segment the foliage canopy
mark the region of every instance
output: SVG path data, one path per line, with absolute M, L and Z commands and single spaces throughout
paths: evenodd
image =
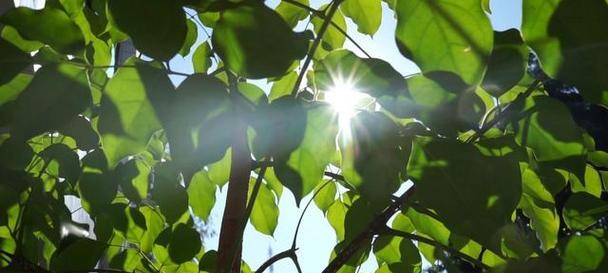
M 608 107 L 608 3 L 604 0 L 524 0 L 522 30 L 493 31 L 489 16 L 489 0 L 362 0 L 332 0 L 315 10 L 307 0 L 282 0 L 275 9 L 254 0 L 49 0 L 43 9 L 13 8 L 0 17 L 0 272 L 70 273 L 74 272 L 253 272 L 241 259 L 244 226 L 248 221 L 261 233 L 272 236 L 278 223 L 280 196 L 288 189 L 299 203 L 308 195 L 336 232 L 337 244 L 324 272 L 353 273 L 372 254 L 379 265 L 377 272 L 421 272 L 423 259 L 432 263 L 431 269 L 451 272 L 538 272 L 563 273 L 608 272 Z M 420 74 L 403 76 L 384 60 L 373 58 L 346 33 L 346 17 L 353 21 L 361 34 L 374 35 L 382 22 L 382 5 L 389 6 L 397 21 L 394 38 L 401 53 L 420 67 Z M 204 250 L 196 223 L 207 220 L 214 203 L 217 189 L 228 184 L 228 194 L 218 250 Z M 327 101 L 349 85 L 363 98 L 346 114 Z M 167 62 L 178 54 L 192 58 L 194 75 L 172 71 Z M 94 226 L 75 222 L 65 200 L 76 197 Z M 266 261 L 256 272 L 261 272 L 278 259 L 290 258 L 299 271 L 295 229 L 292 247 Z M 129 40 L 140 53 L 119 64 L 116 52 Z M 265 79 L 273 85 L 268 94 L 252 83 L 253 79 Z M 362 54 L 342 49 L 347 38 L 356 45 Z M 203 27 L 208 33 L 204 43 L 195 43 Z M 168 76 L 179 76 L 185 79 L 176 87 Z

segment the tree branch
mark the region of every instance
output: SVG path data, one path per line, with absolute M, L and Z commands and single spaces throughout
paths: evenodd
M 420 243 L 424 243 L 435 247 L 443 250 L 453 255 L 463 259 L 476 266 L 488 270 L 489 266 L 481 262 L 476 259 L 465 254 L 453 248 L 444 245 L 436 241 L 417 235 L 390 228 L 385 226 L 383 231 L 379 235 L 388 235 L 400 237 L 411 240 L 417 241 Z
M 284 2 L 295 6 L 306 10 L 312 13 L 312 15 L 318 17 L 322 19 L 325 19 L 326 17 L 323 12 L 306 5 L 294 0 L 281 0 Z M 372 58 L 370 54 L 360 46 L 350 35 L 349 36 L 345 30 L 332 21 L 330 19 L 330 25 L 343 35 L 361 51 L 366 57 L 371 58 Z
M 293 96 L 297 95 L 298 90 L 299 92 L 299 87 L 313 58 L 314 54 L 316 50 L 320 44 L 322 38 L 327 30 L 333 16 L 336 12 L 340 4 L 344 0 L 334 0 L 330 7 L 327 15 L 317 34 L 317 36 L 313 42 L 305 60 L 302 67 L 297 79 L 293 87 L 291 94 Z
M 295 251 L 298 249 L 289 248 L 291 249 L 286 250 L 275 255 L 270 258 L 261 265 L 255 272 L 256 273 L 262 273 L 269 267 L 276 262 L 285 258 L 290 258 L 295 255 Z
M 404 193 L 400 196 L 379 215 L 375 217 L 365 230 L 356 237 L 339 253 L 336 256 L 322 272 L 325 273 L 336 273 L 350 258 L 354 254 L 370 240 L 372 239 L 374 235 L 378 234 L 386 229 L 386 224 L 391 217 L 398 211 L 400 210 L 405 201 L 413 195 L 415 191 L 415 187 L 411 187 Z

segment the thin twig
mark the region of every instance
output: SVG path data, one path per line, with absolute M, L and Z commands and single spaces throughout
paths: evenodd
M 443 250 L 455 256 L 457 256 L 480 268 L 487 269 L 491 268 L 489 266 L 481 262 L 476 259 L 464 254 L 457 250 L 450 247 L 444 245 L 438 242 L 421 236 L 393 229 L 385 226 L 383 231 L 379 235 L 388 235 L 402 237 L 406 239 L 418 241 L 420 243 L 424 243 L 435 247 Z
M 328 185 L 329 185 L 329 183 L 333 182 L 332 180 L 328 180 L 316 190 L 310 200 L 308 201 L 301 214 L 296 227 L 293 238 L 291 248 L 294 249 L 296 248 L 296 243 L 299 232 L 300 227 L 304 216 L 308 208 L 314 199 L 322 189 Z
M 289 258 L 295 255 L 295 251 L 298 249 L 294 249 L 290 248 L 291 249 L 286 250 L 275 255 L 270 258 L 263 263 L 255 272 L 256 273 L 262 273 L 269 267 L 276 262 L 285 258 Z
M 371 58 L 372 58 L 370 54 L 358 43 L 349 35 L 347 33 L 344 29 L 335 23 L 331 20 L 330 21 L 330 25 L 343 35 L 361 51 L 366 57 Z M 323 19 L 326 17 L 322 11 L 318 10 L 306 5 L 294 0 L 281 0 L 284 2 L 309 11 L 312 15 L 320 18 Z
M 308 67 L 313 59 L 314 54 L 320 43 L 323 37 L 329 26 L 333 16 L 336 12 L 340 4 L 343 0 L 334 0 L 323 23 L 320 28 L 317 34 L 318 35 L 313 42 L 305 60 L 302 66 L 301 70 L 295 83 L 292 90 L 291 95 L 295 96 L 299 90 L 300 84 L 301 84 Z
M 364 231 L 360 233 L 352 240 L 348 244 L 343 250 L 339 252 L 336 256 L 327 266 L 322 272 L 325 273 L 334 273 L 338 271 L 351 257 L 353 255 L 370 240 L 372 239 L 374 235 L 378 234 L 384 230 L 388 221 L 396 212 L 400 210 L 403 205 L 415 192 L 415 187 L 411 187 L 400 196 L 383 211 L 380 215 L 376 216 Z

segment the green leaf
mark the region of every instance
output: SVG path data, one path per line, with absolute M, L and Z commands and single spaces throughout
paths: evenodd
M 91 214 L 95 214 L 102 210 L 104 206 L 111 203 L 115 197 L 118 189 L 118 185 L 116 179 L 110 175 L 90 172 L 84 172 L 81 176 L 78 183 L 78 192 L 84 209 Z
M 327 217 L 328 221 L 334 230 L 335 231 L 337 240 L 340 241 L 344 240 L 345 236 L 345 230 L 344 223 L 346 215 L 348 208 L 339 198 L 328 208 L 327 213 Z
M 72 150 L 67 146 L 63 144 L 54 144 L 49 146 L 43 151 L 38 155 L 46 161 L 47 167 L 47 172 L 57 168 L 56 176 L 65 178 L 65 180 L 75 185 L 81 173 L 80 161 L 76 152 Z
M 301 7 L 299 7 L 286 1 L 281 1 L 275 9 L 276 12 L 285 20 L 287 24 L 290 28 L 294 28 L 298 23 L 300 21 L 307 18 L 309 15 L 309 11 Z M 299 3 L 306 6 L 310 6 L 309 0 L 295 0 Z
M 0 147 L 0 165 L 7 169 L 12 170 L 22 170 L 26 168 L 30 163 L 34 155 L 33 149 L 24 141 L 19 140 L 12 138 L 10 138 L 3 141 Z
M 585 230 L 597 222 L 601 218 L 608 215 L 608 203 L 586 192 L 576 192 L 569 197 L 564 206 L 562 213 L 565 222 L 572 230 Z
M 232 148 L 228 148 L 223 158 L 216 162 L 208 165 L 208 177 L 212 182 L 222 188 L 228 181 L 230 176 L 231 165 L 232 159 Z
M 242 76 L 255 79 L 280 76 L 287 72 L 293 62 L 303 57 L 307 53 L 308 45 L 306 36 L 301 33 L 294 33 L 278 13 L 258 1 L 244 1 L 231 8 L 226 9 L 221 14 L 220 19 L 216 24 L 212 36 L 213 48 L 229 68 Z
M 153 200 L 157 203 L 160 208 L 161 213 L 165 216 L 166 221 L 169 223 L 176 223 L 184 214 L 188 213 L 188 207 L 189 201 L 187 192 L 182 185 L 179 184 L 178 175 L 171 163 L 165 163 L 163 164 L 158 164 L 155 168 L 155 182 L 152 194 Z
M 441 0 L 437 1 L 413 0 L 411 1 L 398 1 L 396 6 L 397 22 L 396 37 L 399 48 L 402 54 L 416 63 L 425 74 L 434 71 L 453 72 L 469 85 L 478 84 L 486 68 L 485 61 L 491 52 L 493 43 L 493 32 L 489 19 L 481 7 L 480 0 Z
M 215 204 L 216 199 L 215 197 L 216 189 L 216 185 L 209 178 L 207 172 L 203 171 L 199 171 L 193 176 L 187 189 L 189 202 L 191 207 L 194 214 L 207 222 L 209 215 Z
M 175 102 L 172 108 L 171 120 L 166 128 L 171 150 L 171 154 L 179 168 L 192 174 L 204 166 L 220 160 L 224 155 L 231 142 L 233 118 L 230 101 L 225 84 L 216 78 L 200 74 L 196 74 L 187 78 L 177 89 Z
M 281 97 L 287 96 L 291 95 L 292 90 L 296 82 L 298 75 L 295 71 L 292 71 L 282 77 L 278 80 L 274 82 L 271 88 L 270 93 L 267 100 L 272 101 Z
M 106 247 L 104 243 L 85 238 L 72 237 L 68 237 L 62 241 L 62 245 L 56 250 L 51 259 L 50 270 L 57 272 L 82 271 L 87 271 L 94 268 L 97 263 L 101 258 Z
M 526 70 L 528 53 L 528 49 L 524 44 L 521 35 L 517 29 L 509 29 L 501 32 L 494 31 L 494 47 L 488 61 L 488 67 L 481 86 L 495 97 L 499 97 L 503 94 L 511 89 L 524 77 Z
M 317 189 L 318 192 L 315 197 L 314 201 L 317 206 L 321 211 L 326 212 L 329 208 L 334 202 L 336 198 L 337 188 L 336 183 L 332 181 L 329 181 L 319 185 Z M 324 187 L 322 186 L 327 183 Z
M 31 57 L 27 54 L 8 42 L 0 38 L 0 86 L 10 82 L 17 76 L 31 63 Z
M 341 166 L 346 181 L 357 190 L 361 197 L 371 201 L 373 208 L 379 210 L 385 207 L 390 200 L 390 196 L 397 190 L 400 184 L 399 173 L 405 161 L 399 149 L 398 128 L 396 124 L 384 114 L 379 112 L 360 112 L 351 121 L 352 127 L 351 132 L 345 132 L 341 140 L 340 148 L 342 161 Z
M 490 0 L 482 0 L 482 7 L 484 11 L 491 14 L 492 13 L 491 10 Z
M 7 104 L 13 101 L 18 97 L 20 93 L 24 91 L 31 81 L 34 76 L 24 73 L 19 73 L 8 82 L 0 85 L 0 107 L 4 107 Z
M 212 53 L 210 46 L 208 42 L 204 42 L 198 46 L 192 56 L 192 60 L 193 68 L 195 73 L 206 73 L 209 68 L 211 67 L 212 63 L 211 59 Z
M 27 139 L 44 132 L 59 129 L 68 123 L 77 115 L 85 110 L 91 103 L 91 95 L 87 84 L 86 71 L 83 69 L 74 65 L 66 64 L 44 66 L 37 71 L 32 80 L 25 90 L 19 95 L 15 102 L 11 134 L 16 137 L 18 136 Z
M 99 147 L 99 137 L 97 133 L 93 130 L 91 122 L 82 116 L 76 116 L 70 121 L 66 125 L 59 129 L 59 132 L 64 135 L 73 138 L 77 143 L 78 149 L 85 151 L 91 150 Z
M 454 75 L 450 73 L 444 73 L 430 72 L 427 76 L 421 75 L 412 76 L 407 79 L 407 84 L 412 100 L 415 104 L 411 106 L 412 110 L 410 111 L 415 113 L 414 117 L 421 121 L 432 130 L 442 135 L 456 137 L 458 132 L 466 131 L 478 127 L 478 123 L 481 119 L 486 111 L 486 106 L 477 93 Z
M 178 224 L 173 230 L 171 236 L 168 247 L 169 256 L 174 263 L 179 264 L 192 260 L 194 257 L 200 250 L 202 246 L 200 235 L 196 230 L 189 226 L 185 224 Z
M 188 29 L 186 21 L 185 13 L 177 1 L 167 0 L 132 0 L 128 1 L 118 0 L 108 0 L 108 9 L 110 13 L 113 24 L 132 39 L 136 48 L 146 55 L 159 60 L 166 61 L 170 59 L 178 53 L 184 44 L 187 36 Z
M 382 11 L 381 0 L 346 0 L 341 4 L 340 8 L 344 15 L 352 19 L 354 23 L 358 26 L 358 32 L 364 34 L 373 35 L 379 29 L 382 18 Z
M 522 109 L 513 109 L 518 113 L 513 119 L 513 128 L 516 133 L 516 140 L 520 145 L 530 147 L 534 152 L 534 156 L 538 162 L 549 164 L 554 167 L 563 169 L 571 172 L 582 178 L 585 170 L 586 150 L 583 143 L 583 139 L 581 130 L 576 124 L 566 106 L 557 100 L 546 96 L 534 96 L 527 99 Z
M 125 63 L 126 67 L 119 68 L 114 77 L 108 82 L 101 102 L 98 129 L 101 136 L 101 141 L 111 169 L 124 157 L 144 151 L 152 134 L 161 129 L 161 121 L 168 117 L 168 107 L 173 103 L 174 89 L 172 83 L 162 70 L 144 62 L 132 58 Z M 157 108 L 157 104 L 162 105 Z
M 345 31 L 347 31 L 346 21 L 342 13 L 338 9 L 333 16 L 331 20 L 333 24 L 328 27 L 321 40 L 322 49 L 329 51 L 342 48 L 347 37 L 339 31 L 334 25 Z M 322 25 L 324 20 L 317 16 L 313 16 L 311 21 L 314 27 L 314 31 L 318 34 Z M 318 10 L 326 10 L 325 15 L 327 15 L 329 5 L 326 4 L 321 6 Z
M 380 264 L 382 262 L 387 264 L 390 269 L 390 272 L 419 272 L 421 269 L 422 263 L 419 251 L 412 241 L 397 237 L 386 236 L 382 236 L 375 241 L 373 247 L 374 253 Z
M 275 197 L 271 190 L 270 190 L 266 184 L 260 185 L 258 194 L 255 200 L 251 214 L 250 221 L 256 230 L 264 234 L 268 235 L 273 236 L 275 230 L 278 223 L 279 211 Z M 253 179 L 252 177 L 252 182 L 256 182 Z
M 587 164 L 585 170 L 584 175 L 584 179 L 581 179 L 576 176 L 570 175 L 569 177 L 570 181 L 570 185 L 573 192 L 586 192 L 592 195 L 597 197 L 601 197 L 603 189 L 602 186 L 602 179 L 599 172 L 591 165 Z
M 142 160 L 137 159 L 133 159 L 122 164 L 118 165 L 115 171 L 116 174 L 119 179 L 119 183 L 123 193 L 130 201 L 138 203 L 147 198 L 149 189 L 149 176 L 152 168 Z
M 532 0 L 523 2 L 523 15 L 522 30 L 526 43 L 537 53 L 545 71 L 550 76 L 577 86 L 584 96 L 590 101 L 608 103 L 608 80 L 605 76 L 608 72 L 608 68 L 596 64 L 608 62 L 608 35 L 602 30 L 608 27 L 608 4 L 602 0 L 577 1 L 573 0 Z
M 294 138 L 295 150 L 286 149 L 293 152 L 287 154 L 279 153 L 275 160 L 276 164 L 274 169 L 277 176 L 285 186 L 292 191 L 298 204 L 303 196 L 311 192 L 322 180 L 326 166 L 330 163 L 336 151 L 335 139 L 338 131 L 336 117 L 328 106 L 322 105 L 314 105 L 309 109 L 304 112 L 305 123 L 303 136 L 299 141 Z M 299 124 L 291 120 L 292 124 Z M 274 143 L 274 145 L 279 145 L 282 143 Z M 286 130 L 282 128 L 278 130 Z M 292 137 L 288 135 L 285 137 Z
M 564 243 L 560 246 L 560 250 L 562 258 L 562 263 L 561 268 L 563 273 L 603 272 L 606 268 L 605 264 L 606 258 L 606 248 L 598 238 L 590 235 L 584 235 L 580 236 L 572 236 Z M 599 265 L 603 265 L 601 269 Z
M 44 44 L 37 41 L 31 41 L 23 38 L 15 28 L 10 26 L 4 25 L 0 32 L 0 37 L 5 40 L 9 42 L 21 50 L 25 52 L 32 52 L 37 50 L 44 46 Z
M 417 138 L 414 142 L 407 170 L 408 174 L 416 185 L 416 191 L 415 198 L 420 201 L 422 205 L 435 211 L 441 220 L 456 233 L 470 237 L 492 250 L 499 248 L 495 239 L 500 229 L 510 222 L 510 218 L 520 199 L 522 190 L 520 173 L 518 163 L 513 154 L 497 157 L 483 156 L 475 146 L 445 139 Z
M 360 92 L 368 94 L 374 97 L 391 96 L 395 96 L 405 91 L 405 81 L 402 75 L 398 72 L 388 63 L 382 60 L 373 58 L 360 58 L 348 50 L 335 50 L 326 55 L 321 61 L 316 63 L 314 67 L 314 79 L 316 88 L 323 91 L 329 91 L 338 86 L 347 85 L 352 85 L 354 89 Z
M 58 9 L 51 7 L 46 7 L 41 10 L 35 10 L 23 7 L 19 7 L 11 10 L 0 17 L 0 22 L 16 29 L 23 38 L 30 40 L 39 41 L 52 47 L 59 52 L 65 54 L 73 54 L 77 53 L 83 49 L 85 44 L 84 38 L 80 29 L 69 17 L 63 10 Z
M 530 225 L 532 229 L 536 231 L 536 234 L 541 243 L 541 248 L 546 251 L 555 247 L 558 239 L 558 234 L 560 223 L 560 219 L 555 207 L 555 202 L 552 195 L 544 186 L 541 181 L 539 176 L 530 168 L 526 168 L 522 174 L 523 186 L 523 193 L 519 206 L 530 220 Z
M 187 34 L 184 43 L 181 48 L 179 52 L 180 55 L 184 57 L 190 53 L 192 47 L 196 41 L 198 36 L 198 33 L 197 26 L 194 21 L 190 20 L 187 20 Z

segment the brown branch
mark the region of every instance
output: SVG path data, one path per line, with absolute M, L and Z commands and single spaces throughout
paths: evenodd
M 251 166 L 251 155 L 248 144 L 247 135 L 247 122 L 240 117 L 233 128 L 232 151 L 232 160 L 226 201 L 221 226 L 217 262 L 217 273 L 240 273 L 242 245 L 241 240 L 243 231 L 241 229 L 242 220 L 245 215 Z M 230 71 L 226 71 L 229 79 L 231 95 L 235 104 L 236 111 L 239 111 L 239 92 L 237 86 L 237 81 L 234 75 Z
M 336 273 L 350 258 L 354 254 L 377 234 L 385 230 L 388 221 L 396 212 L 400 210 L 405 201 L 413 195 L 415 191 L 415 187 L 413 186 L 400 196 L 379 215 L 375 217 L 365 230 L 359 234 L 339 253 L 336 256 L 322 272 L 325 273 Z
M 390 228 L 385 226 L 383 231 L 379 235 L 385 235 L 396 236 L 411 240 L 417 241 L 421 243 L 427 244 L 443 250 L 468 262 L 480 268 L 489 269 L 489 266 L 481 262 L 476 259 L 465 254 L 453 248 L 444 245 L 438 242 L 425 237 Z

